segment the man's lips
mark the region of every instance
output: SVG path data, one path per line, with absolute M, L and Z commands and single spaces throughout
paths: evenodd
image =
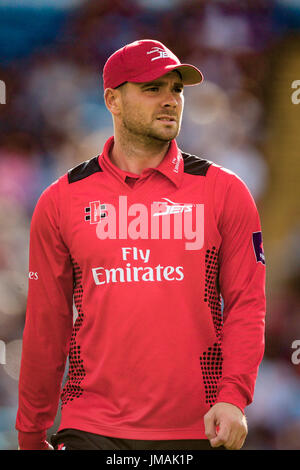
M 157 120 L 171 122 L 169 121 L 176 122 L 177 119 L 176 116 L 164 115 L 160 116 L 159 117 L 158 115 Z

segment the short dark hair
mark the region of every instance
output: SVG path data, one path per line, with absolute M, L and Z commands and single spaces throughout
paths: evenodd
M 174 70 L 173 71 L 178 73 L 181 80 L 184 81 L 182 79 L 182 75 L 180 71 L 176 69 Z

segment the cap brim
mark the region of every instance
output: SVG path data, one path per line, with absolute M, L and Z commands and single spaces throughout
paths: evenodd
M 146 82 L 153 80 L 155 80 L 168 73 L 175 70 L 179 71 L 181 75 L 184 86 L 195 85 L 200 84 L 204 78 L 202 74 L 199 69 L 192 65 L 188 64 L 183 64 L 177 65 L 171 64 L 165 66 L 162 68 L 155 69 L 147 72 L 136 77 L 129 78 L 128 81 L 135 83 L 139 83 Z
M 189 64 L 182 64 L 178 66 L 176 66 L 170 65 L 165 68 L 169 70 L 166 73 L 173 70 L 177 70 L 181 73 L 183 83 L 185 86 L 194 85 L 200 84 L 203 80 L 204 78 L 200 70 L 196 68 L 196 67 Z

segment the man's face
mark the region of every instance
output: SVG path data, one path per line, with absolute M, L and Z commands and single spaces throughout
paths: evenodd
M 167 142 L 175 138 L 179 133 L 181 125 L 183 107 L 184 103 L 183 90 L 183 84 L 179 74 L 176 72 L 171 72 L 151 82 L 143 83 L 126 83 L 120 88 L 121 98 L 121 109 L 120 118 L 125 129 L 132 135 L 134 135 L 140 139 L 142 138 Z

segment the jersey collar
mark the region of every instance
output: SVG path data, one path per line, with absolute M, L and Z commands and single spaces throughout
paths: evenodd
M 175 140 L 172 140 L 167 153 L 162 161 L 157 167 L 146 169 L 141 173 L 145 175 L 152 171 L 157 171 L 164 175 L 178 187 L 181 185 L 183 174 L 183 158 Z M 128 177 L 138 178 L 138 175 L 122 170 L 113 164 L 109 156 L 109 152 L 114 142 L 114 136 L 111 136 L 104 145 L 102 154 L 100 155 L 98 160 L 101 168 L 106 169 L 111 172 L 117 177 L 123 181 Z

